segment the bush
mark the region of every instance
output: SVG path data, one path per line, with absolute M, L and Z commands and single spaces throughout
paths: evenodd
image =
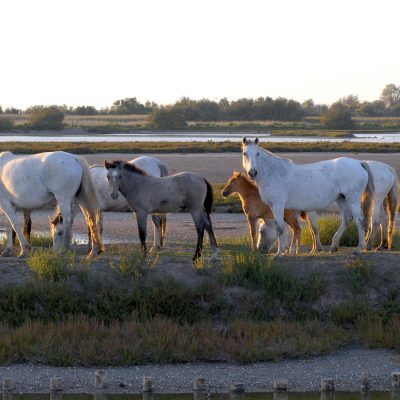
M 14 120 L 11 119 L 11 118 L 3 116 L 0 116 L 0 131 L 7 131 L 13 129 L 14 125 Z
M 36 106 L 31 109 L 31 114 L 30 119 L 28 124 L 31 128 L 41 130 L 59 130 L 64 128 L 63 119 L 64 121 L 64 113 L 56 106 L 50 106 L 46 107 L 42 106 Z
M 150 125 L 157 129 L 182 129 L 186 127 L 187 123 L 184 118 L 182 111 L 176 109 L 171 107 L 164 107 L 157 109 L 150 113 L 149 117 L 149 121 Z
M 327 112 L 323 113 L 321 117 L 321 123 L 328 128 L 339 129 L 350 129 L 354 127 L 354 124 L 352 120 L 350 111 L 346 106 L 340 103 L 334 103 Z

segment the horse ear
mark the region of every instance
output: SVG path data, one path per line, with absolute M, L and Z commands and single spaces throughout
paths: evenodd
M 258 136 L 257 138 L 256 136 L 254 143 L 257 145 L 259 142 Z
M 242 144 L 246 145 L 248 142 L 247 138 L 245 137 L 243 137 L 242 140 Z
M 112 163 L 111 163 L 106 160 L 105 159 L 104 164 L 106 169 L 108 169 L 112 168 Z

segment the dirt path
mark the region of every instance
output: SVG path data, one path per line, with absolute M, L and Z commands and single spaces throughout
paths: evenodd
M 213 183 L 223 183 L 229 178 L 234 170 L 241 170 L 242 166 L 241 153 L 213 153 L 195 154 L 189 153 L 187 154 L 145 154 L 157 157 L 167 163 L 170 169 L 170 173 L 175 173 L 184 171 L 195 172 L 205 177 Z M 387 163 L 395 168 L 400 177 L 400 153 L 342 153 L 334 152 L 330 153 L 324 152 L 300 152 L 298 153 L 277 153 L 280 157 L 292 159 L 295 163 L 310 163 L 343 156 L 366 160 L 375 160 Z M 103 164 L 105 159 L 110 160 L 120 159 L 129 160 L 144 154 L 133 154 L 105 153 L 103 154 L 95 154 L 85 155 L 90 164 Z
M 372 350 L 356 348 L 349 348 L 341 350 L 334 354 L 306 360 L 297 360 L 277 362 L 265 362 L 246 365 L 215 363 L 183 364 L 140 366 L 113 368 L 101 368 L 106 371 L 108 384 L 103 392 L 110 393 L 141 393 L 143 376 L 150 376 L 154 377 L 154 392 L 159 393 L 193 393 L 193 384 L 194 378 L 200 376 L 206 379 L 209 393 L 228 392 L 230 383 L 243 383 L 247 392 L 261 392 L 272 391 L 274 379 L 284 378 L 289 380 L 289 391 L 319 391 L 322 378 L 335 378 L 335 389 L 339 391 L 359 391 L 360 385 L 360 378 L 363 372 L 369 372 L 371 376 L 371 390 L 375 391 L 390 390 L 390 374 L 400 368 L 394 352 L 386 350 Z M 83 368 L 79 367 L 61 368 L 30 364 L 18 364 L 9 366 L 0 367 L 0 379 L 11 378 L 15 380 L 17 392 L 26 393 L 44 393 L 48 392 L 50 377 L 61 377 L 66 393 L 93 393 L 94 372 L 97 368 Z

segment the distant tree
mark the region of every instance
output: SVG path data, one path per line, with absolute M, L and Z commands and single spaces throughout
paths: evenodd
M 360 103 L 357 95 L 354 95 L 352 94 L 345 97 L 340 98 L 338 101 L 338 103 L 340 103 L 346 106 L 352 115 L 356 114 L 356 111 L 360 105 Z
M 22 110 L 12 107 L 8 107 L 10 108 L 6 108 L 4 113 L 7 114 L 15 114 L 13 115 L 21 114 L 22 112 Z
M 301 104 L 305 116 L 320 116 L 320 115 L 328 110 L 328 106 L 324 104 L 315 104 L 313 100 L 314 99 L 309 99 L 305 101 Z
M 1 105 L 0 106 L 0 114 L 4 113 L 3 112 L 3 109 Z
M 99 113 L 97 109 L 93 106 L 77 106 L 73 111 L 74 114 L 81 115 L 96 115 Z
M 14 128 L 14 120 L 11 118 L 4 116 L 0 116 L 0 131 L 8 131 Z
M 172 106 L 166 106 L 164 107 L 160 107 L 152 111 L 149 115 L 149 121 L 150 125 L 157 129 L 182 129 L 186 127 L 187 123 L 182 112 L 178 109 Z
M 126 115 L 137 114 L 145 114 L 149 112 L 147 111 L 145 106 L 136 99 L 136 97 L 132 97 L 134 98 L 127 98 L 120 100 L 115 101 L 111 107 L 110 112 L 112 114 Z
M 371 102 L 365 101 L 361 103 L 357 110 L 357 115 L 370 117 L 383 116 L 385 113 L 385 106 L 383 102 L 378 100 L 377 101 Z
M 328 111 L 321 115 L 321 121 L 322 124 L 329 128 L 338 129 L 351 129 L 354 125 L 352 120 L 351 113 L 348 108 L 348 107 L 338 102 L 333 104 Z
M 395 84 L 387 84 L 383 90 L 381 94 L 380 100 L 384 103 L 385 107 L 386 108 L 390 110 L 396 107 L 400 104 L 400 86 L 396 86 Z
M 59 130 L 64 128 L 63 120 L 64 118 L 64 113 L 56 106 L 36 106 L 31 108 L 30 113 L 30 119 L 28 125 L 34 129 L 43 130 Z

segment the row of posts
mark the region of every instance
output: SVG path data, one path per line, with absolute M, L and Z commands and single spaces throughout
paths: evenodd
M 334 379 L 330 378 L 321 378 L 321 399 L 333 399 L 333 395 L 335 391 Z M 274 379 L 274 390 L 275 394 L 274 399 L 286 399 L 288 390 L 289 383 L 287 379 Z M 96 370 L 94 380 L 94 390 L 101 390 L 106 388 L 107 384 L 107 375 L 105 370 Z M 391 377 L 392 399 L 400 400 L 400 372 L 392 372 Z M 205 377 L 197 377 L 194 381 L 194 393 L 208 393 L 208 388 Z M 63 383 L 61 378 L 50 378 L 50 393 L 62 393 L 64 389 Z M 371 377 L 369 373 L 363 373 L 361 377 L 360 392 L 366 394 L 369 392 L 371 385 Z M 15 390 L 15 381 L 12 379 L 3 379 L 3 397 L 7 398 L 7 395 L 11 395 Z M 151 393 L 154 389 L 154 377 L 144 376 L 142 390 L 145 393 Z M 245 385 L 242 383 L 232 383 L 230 386 L 230 392 L 239 396 L 245 392 Z

